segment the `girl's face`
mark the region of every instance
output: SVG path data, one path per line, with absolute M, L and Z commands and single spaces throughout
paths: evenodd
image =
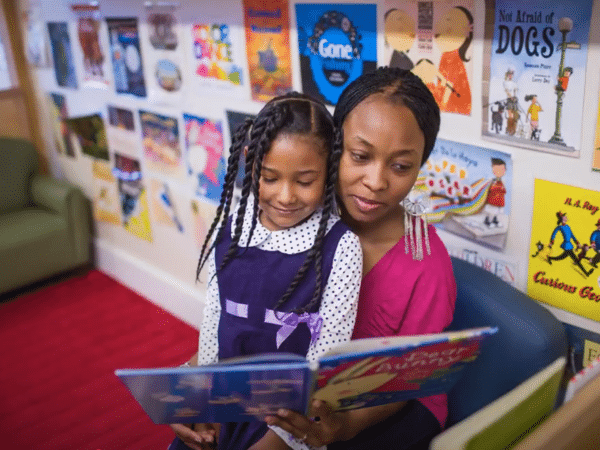
M 344 206 L 345 211 L 353 221 L 365 224 L 374 223 L 390 218 L 396 218 L 401 215 L 402 209 L 399 204 L 407 195 L 415 183 L 421 164 L 424 151 L 425 139 L 411 110 L 404 105 L 391 102 L 381 94 L 375 94 L 368 97 L 356 106 L 347 116 L 343 125 L 344 147 L 340 162 L 338 185 L 338 194 Z
M 259 184 L 259 194 L 260 220 L 264 227 L 272 231 L 282 230 L 295 226 L 309 217 L 323 202 L 327 169 L 327 153 L 321 141 L 311 136 L 284 134 L 278 136 L 272 143 L 271 147 L 264 157 Z
M 435 43 L 442 53 L 459 49 L 469 34 L 471 25 L 465 14 L 457 8 L 453 8 L 444 15 L 434 26 L 434 31 Z

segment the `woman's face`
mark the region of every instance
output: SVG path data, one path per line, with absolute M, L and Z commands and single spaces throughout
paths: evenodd
M 364 100 L 350 112 L 343 123 L 344 147 L 340 162 L 338 185 L 338 193 L 345 210 L 351 220 L 364 224 L 373 224 L 390 218 L 395 219 L 403 213 L 399 203 L 405 198 L 415 183 L 421 164 L 424 151 L 425 139 L 411 110 L 402 104 L 392 102 L 381 94 L 374 94 Z

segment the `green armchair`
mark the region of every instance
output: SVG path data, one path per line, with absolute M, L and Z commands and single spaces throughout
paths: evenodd
M 26 140 L 0 137 L 0 294 L 22 287 L 34 282 L 89 263 L 91 256 L 91 220 L 89 202 L 78 187 L 65 182 L 38 173 L 38 157 L 34 146 Z

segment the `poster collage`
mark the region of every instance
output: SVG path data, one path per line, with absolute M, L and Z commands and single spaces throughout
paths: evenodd
M 197 88 L 215 95 L 264 102 L 294 89 L 292 63 L 298 60 L 301 90 L 333 107 L 344 88 L 363 73 L 385 65 L 411 70 L 428 85 L 443 113 L 470 116 L 481 106 L 481 134 L 483 141 L 579 159 L 583 150 L 593 144 L 592 171 L 600 171 L 600 120 L 593 143 L 583 142 L 581 128 L 590 24 L 593 0 L 566 0 L 562 2 L 487 0 L 485 25 L 474 23 L 475 0 L 384 0 L 374 3 L 301 3 L 290 0 L 241 0 L 243 27 L 224 21 L 185 23 L 177 19 L 178 2 L 147 2 L 144 17 L 103 17 L 101 3 L 71 4 L 77 35 L 69 34 L 68 22 L 44 22 L 35 10 L 30 11 L 26 28 L 28 58 L 33 67 L 53 67 L 57 87 L 68 89 L 104 89 L 125 97 L 148 100 L 147 107 L 135 110 L 107 104 L 108 117 L 98 111 L 82 117 L 70 117 L 64 94 L 48 92 L 57 149 L 64 157 L 75 158 L 78 152 L 94 159 L 93 174 L 95 185 L 94 212 L 96 220 L 123 226 L 139 238 L 152 241 L 152 228 L 157 222 L 191 235 L 199 246 L 220 200 L 228 147 L 226 140 L 251 113 L 225 110 L 224 121 L 183 112 L 178 116 L 166 116 L 153 111 L 153 104 L 177 106 Z M 430 158 L 421 170 L 415 190 L 429 200 L 428 219 L 437 227 L 494 251 L 498 258 L 480 257 L 475 249 L 449 248 L 451 254 L 478 264 L 514 285 L 517 269 L 502 253 L 507 241 L 513 197 L 513 162 L 510 154 L 478 146 L 438 139 Z M 600 321 L 600 192 L 536 179 L 527 288 L 531 297 L 589 319 Z M 474 27 L 484 26 L 484 80 L 474 80 L 472 54 Z M 149 50 L 142 54 L 140 23 L 148 28 Z M 73 47 L 81 46 L 83 74 L 76 72 Z M 194 199 L 184 198 L 175 187 L 182 184 L 193 185 Z M 483 103 L 473 101 L 473 83 L 482 83 Z M 291 28 L 297 30 L 297 40 L 291 39 Z M 192 221 L 183 220 L 191 211 Z

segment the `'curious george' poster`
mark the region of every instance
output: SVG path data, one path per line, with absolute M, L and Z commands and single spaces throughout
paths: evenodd
M 529 259 L 528 282 L 528 294 L 538 300 L 594 320 L 600 320 L 600 271 L 598 267 L 600 260 L 600 192 L 542 180 L 536 180 L 535 185 L 533 218 Z

